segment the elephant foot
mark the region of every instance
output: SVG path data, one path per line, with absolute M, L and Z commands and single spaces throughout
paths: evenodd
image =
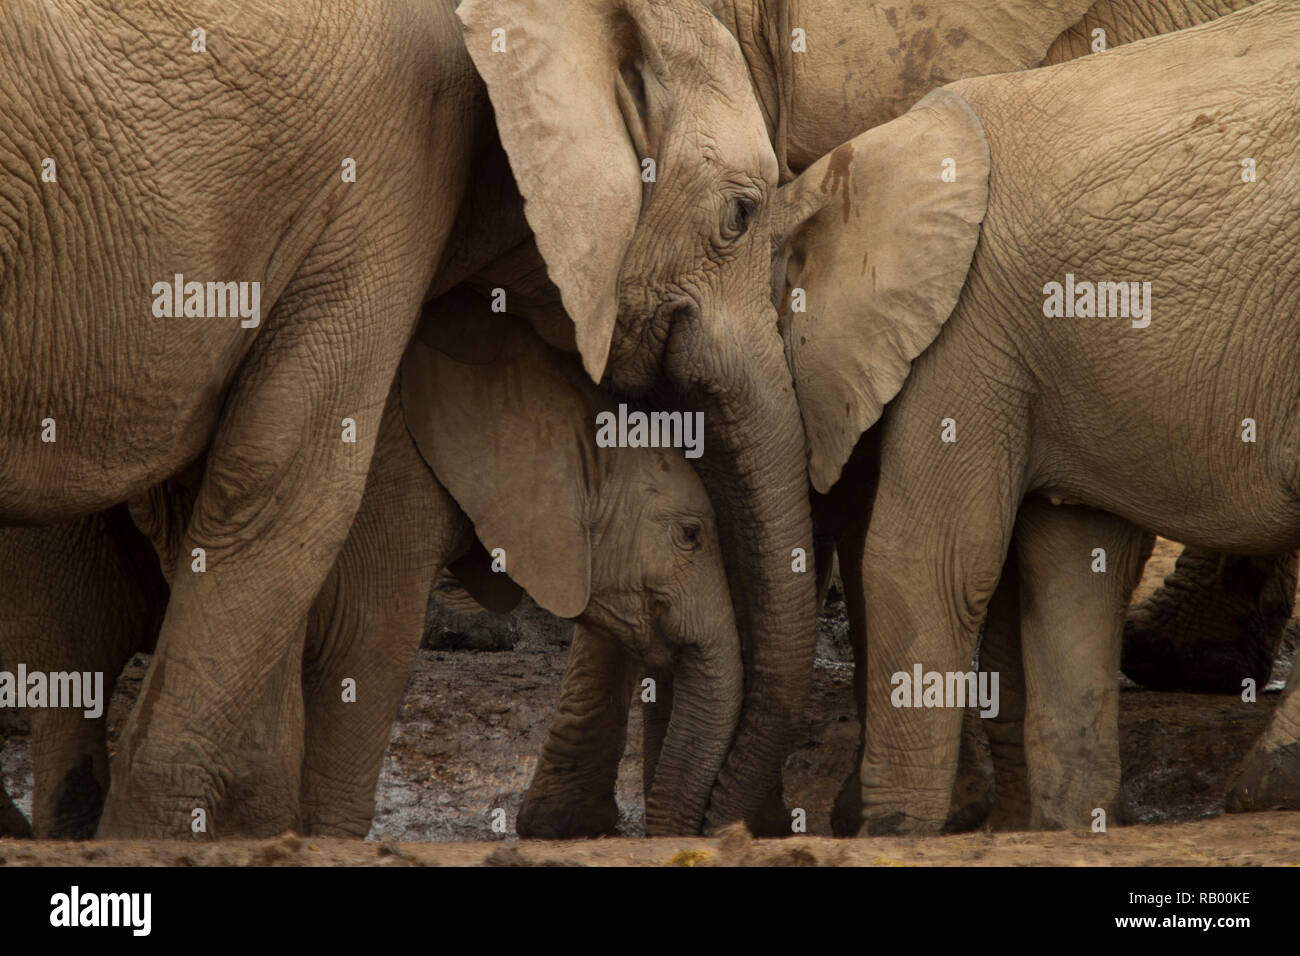
M 1121 668 L 1129 678 L 1152 690 L 1239 694 L 1244 678 L 1252 678 L 1260 688 L 1267 682 L 1280 639 L 1290 615 L 1296 586 L 1296 559 L 1294 554 L 1270 558 L 1250 558 L 1219 554 L 1187 547 L 1159 590 L 1130 611 L 1125 627 Z
M 30 838 L 32 834 L 31 826 L 26 818 L 13 803 L 8 794 L 0 790 L 0 837 L 21 838 Z
M 213 810 L 220 802 L 208 793 L 218 790 L 215 781 L 204 787 L 212 778 L 195 766 L 183 766 L 177 761 L 170 765 L 163 763 L 167 771 L 146 773 L 139 770 L 130 775 L 115 769 L 95 837 L 100 840 L 165 839 L 215 839 L 219 823 Z M 184 781 L 184 789 L 177 788 L 178 781 Z
M 858 831 L 858 836 L 921 836 L 938 835 L 943 831 L 942 822 L 910 815 L 901 810 L 882 808 L 864 813 L 864 821 Z
M 573 839 L 594 838 L 611 835 L 615 832 L 619 817 L 618 805 L 612 791 L 594 798 L 589 796 L 576 797 L 559 794 L 535 795 L 527 793 L 517 816 L 516 830 L 520 837 L 531 839 Z
M 106 782 L 96 775 L 93 755 L 86 753 L 77 758 L 55 784 L 52 799 L 43 804 L 44 812 L 39 807 L 33 814 L 44 838 L 63 840 L 87 840 L 94 837 L 104 806 Z
M 1265 731 L 1235 771 L 1229 785 L 1226 808 L 1229 812 L 1243 812 L 1276 809 L 1300 810 L 1300 674 L 1294 674 Z
M 837 837 L 851 837 L 857 835 L 862 825 L 863 813 L 861 794 L 861 783 L 856 761 L 854 768 L 846 778 L 834 802 L 831 814 L 831 826 L 833 835 Z
M 788 837 L 792 835 L 792 815 L 785 803 L 779 784 L 768 791 L 756 817 L 748 828 L 755 837 L 766 838 Z
M 963 832 L 978 828 L 987 820 L 994 806 L 994 767 L 990 752 L 990 744 L 981 719 L 974 708 L 968 708 L 963 717 L 962 734 L 957 772 L 952 792 L 949 815 L 943 827 L 943 833 Z
M 1300 742 L 1292 742 L 1273 749 L 1267 749 L 1257 744 L 1238 767 L 1229 786 L 1226 808 L 1229 812 L 1247 812 L 1279 809 L 1288 810 L 1300 810 Z

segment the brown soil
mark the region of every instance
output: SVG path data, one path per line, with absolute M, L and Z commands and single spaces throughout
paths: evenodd
M 1139 826 L 1111 826 L 1108 833 L 969 834 L 929 839 L 879 838 L 849 841 L 828 839 L 830 805 L 853 760 L 857 732 L 842 616 L 833 609 L 823 623 L 813 690 L 795 750 L 786 764 L 787 801 L 806 810 L 809 836 L 762 842 L 734 832 L 715 839 L 604 840 L 575 843 L 519 843 L 512 835 L 515 815 L 536 763 L 564 666 L 566 627 L 532 610 L 512 624 L 522 638 L 509 651 L 457 650 L 452 646 L 493 646 L 489 627 L 470 638 L 454 609 L 433 628 L 433 646 L 421 651 L 390 739 L 369 842 L 292 837 L 211 844 L 180 842 L 66 844 L 0 840 L 0 863 L 193 865 L 216 864 L 364 865 L 453 864 L 533 865 L 559 861 L 578 864 L 689 865 L 764 863 L 802 865 L 1026 864 L 1300 864 L 1300 812 L 1222 816 L 1223 796 L 1230 771 L 1262 729 L 1280 694 L 1276 689 L 1247 704 L 1235 695 L 1160 694 L 1127 685 L 1120 699 L 1125 802 Z M 640 784 L 640 707 L 634 704 L 618 792 L 623 836 L 640 836 L 644 829 Z M 30 807 L 30 776 L 25 735 L 11 733 L 3 757 L 7 785 L 22 807 Z M 110 712 L 111 733 L 117 734 L 146 663 L 140 657 L 128 669 Z M 1178 546 L 1161 541 L 1137 598 L 1146 595 L 1171 569 Z M 493 810 L 505 809 L 511 835 L 492 832 Z M 1291 663 L 1288 654 L 1275 671 L 1272 687 L 1279 689 Z

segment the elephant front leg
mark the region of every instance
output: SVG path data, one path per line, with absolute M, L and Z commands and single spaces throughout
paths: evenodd
M 1129 522 L 1090 508 L 1054 505 L 1032 496 L 1022 506 L 1014 537 L 1020 568 L 1021 641 L 1026 687 L 1025 734 L 1033 828 L 1080 828 L 1092 825 L 1102 810 L 1107 821 L 1114 821 L 1119 799 L 1121 769 L 1118 739 L 1118 665 L 1125 610 L 1140 573 L 1149 538 Z
M 980 620 L 997 581 L 1004 546 L 1003 518 L 994 503 L 948 515 L 943 507 L 930 509 L 931 522 L 908 515 L 896 496 L 895 485 L 882 478 L 863 566 L 868 611 L 866 748 L 862 768 L 863 818 L 862 835 L 939 833 L 947 820 L 957 767 L 963 713 L 972 691 L 980 695 L 977 677 L 970 669 Z
M 997 689 L 971 670 L 979 628 L 999 580 L 1020 498 L 1026 456 L 1027 410 L 996 400 L 975 387 L 954 394 L 948 383 L 960 380 L 957 369 L 945 368 L 945 361 L 967 362 L 959 344 L 934 363 L 915 369 L 906 389 L 882 421 L 879 480 L 866 539 L 862 569 L 867 617 L 866 746 L 862 765 L 863 835 L 940 833 L 947 820 L 957 770 L 963 712 L 973 695 L 982 712 L 996 708 Z
M 99 836 L 116 838 L 214 836 L 222 826 L 212 813 L 225 794 L 238 760 L 237 747 L 278 663 L 291 653 L 300 625 L 333 564 L 359 506 L 385 398 L 415 311 L 387 297 L 380 304 L 363 298 L 360 290 L 375 290 L 374 276 L 347 274 L 322 282 L 319 275 L 284 294 L 231 386 L 190 519 L 156 653 L 120 744 Z M 340 287 L 358 291 L 354 297 L 339 296 Z
M 615 791 L 619 763 L 624 752 L 629 699 L 639 671 L 620 644 L 607 636 L 590 631 L 580 620 L 576 625 L 555 718 L 549 730 L 536 771 L 519 812 L 516 827 L 522 837 L 553 839 L 600 836 L 612 833 L 619 819 Z
M 1231 812 L 1277 809 L 1300 810 L 1300 685 L 1300 674 L 1293 675 L 1264 732 L 1235 772 L 1229 786 L 1226 809 Z
M 215 814 L 225 836 L 263 838 L 302 828 L 299 801 L 303 746 L 302 648 L 304 625 L 287 656 L 278 663 L 237 748 L 238 757 L 222 802 Z

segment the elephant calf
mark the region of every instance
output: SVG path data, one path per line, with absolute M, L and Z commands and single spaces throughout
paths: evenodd
M 211 814 L 209 832 L 261 835 L 296 826 L 310 833 L 365 835 L 373 812 L 374 791 L 390 729 L 420 638 L 429 593 L 438 571 L 449 564 L 480 601 L 507 610 L 523 586 L 541 606 L 578 621 L 574 639 L 586 653 L 626 655 L 676 675 L 676 700 L 646 818 L 651 832 L 697 832 L 738 719 L 743 688 L 742 662 L 712 510 L 704 487 L 678 451 L 598 447 L 596 417 L 605 401 L 574 359 L 548 348 L 522 322 L 489 313 L 485 302 L 456 290 L 427 311 L 388 402 L 361 510 L 336 563 L 300 632 L 301 667 L 282 665 L 247 734 L 222 804 Z M 173 485 L 131 506 L 144 538 L 121 509 L 75 524 L 0 532 L 0 580 L 16 583 L 0 596 L 0 659 L 25 662 L 30 670 L 103 669 L 109 690 L 125 659 L 154 640 L 167 596 L 148 542 L 152 540 L 169 578 L 194 572 L 192 555 L 180 552 L 190 496 Z M 36 770 L 35 829 L 37 836 L 90 836 L 108 784 L 102 720 L 48 710 L 32 723 Z M 533 787 L 552 794 L 544 813 L 607 814 L 599 784 L 566 771 L 562 743 L 551 751 Z M 603 689 L 626 710 L 631 687 Z M 593 746 L 590 740 L 570 739 L 574 750 Z M 341 692 L 345 680 L 355 682 L 355 696 Z
M 1125 608 L 1141 562 L 1145 528 L 1197 546 L 1242 554 L 1273 555 L 1300 546 L 1300 324 L 1297 320 L 1300 232 L 1292 188 L 1300 175 L 1300 8 L 1270 0 L 1213 23 L 1054 67 L 959 82 L 932 94 L 906 114 L 835 149 L 786 189 L 771 218 L 777 235 L 791 237 L 785 276 L 807 311 L 787 306 L 782 322 L 810 447 L 810 474 L 817 491 L 829 490 L 862 436 L 879 418 L 880 466 L 861 564 L 868 627 L 866 705 L 870 730 L 862 766 L 866 833 L 938 831 L 947 813 L 956 760 L 960 709 L 894 705 L 895 674 L 965 672 L 1010 548 L 1017 558 L 1019 619 L 1025 674 L 1024 733 L 1034 824 L 1087 826 L 1097 808 L 1114 811 L 1119 787 L 1117 671 Z M 1243 767 L 1229 801 L 1234 808 L 1300 806 L 1300 695 L 1291 690 Z

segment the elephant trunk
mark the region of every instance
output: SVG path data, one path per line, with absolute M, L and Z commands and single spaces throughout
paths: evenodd
M 732 624 L 728 638 L 683 647 L 673 676 L 671 715 L 646 805 L 646 836 L 699 834 L 713 787 L 726 758 L 740 715 L 744 674 L 738 639 Z
M 746 670 L 745 700 L 736 737 L 713 793 L 707 819 L 710 829 L 741 819 L 753 828 L 772 833 L 774 820 L 758 821 L 766 797 L 780 794 L 780 771 L 791 744 L 794 723 L 801 716 L 810 683 L 815 643 L 816 593 L 812 564 L 813 544 L 805 437 L 792 382 L 775 334 L 770 341 L 752 343 L 731 368 L 748 370 L 731 377 L 708 369 L 713 384 L 703 400 L 706 447 L 696 466 L 715 508 Z M 806 573 L 794 569 L 794 549 L 803 549 Z M 673 350 L 678 356 L 695 350 Z

